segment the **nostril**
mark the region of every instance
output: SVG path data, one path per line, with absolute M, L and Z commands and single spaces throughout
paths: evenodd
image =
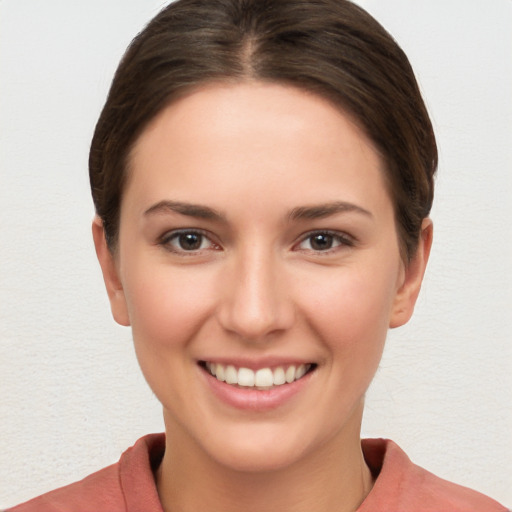
M 261 307 L 251 304 L 237 302 L 237 304 L 225 305 L 219 317 L 221 326 L 227 331 L 235 334 L 240 338 L 248 342 L 259 342 L 274 338 L 276 334 L 281 333 L 287 330 L 293 325 L 294 315 L 292 311 L 287 311 L 290 306 L 283 304 L 267 304 Z

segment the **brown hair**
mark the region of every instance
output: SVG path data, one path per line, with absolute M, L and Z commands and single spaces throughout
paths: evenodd
M 91 145 L 89 165 L 92 194 L 97 214 L 102 218 L 109 249 L 115 250 L 118 235 L 120 206 L 131 148 L 148 123 L 169 103 L 193 88 L 214 81 L 260 80 L 296 86 L 326 97 L 352 116 L 365 131 L 383 157 L 389 190 L 394 204 L 399 240 L 403 258 L 407 261 L 415 254 L 423 218 L 429 215 L 433 198 L 433 177 L 437 167 L 437 149 L 432 126 L 411 67 L 405 54 L 380 24 L 361 8 L 346 0 L 178 0 L 162 10 L 131 43 L 118 67 L 105 105 L 98 121 Z

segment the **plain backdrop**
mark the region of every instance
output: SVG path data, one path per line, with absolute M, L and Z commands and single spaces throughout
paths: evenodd
M 112 462 L 141 435 L 163 429 L 160 408 L 140 374 L 132 349 L 130 331 L 113 324 L 89 232 L 93 209 L 88 189 L 87 162 L 90 138 L 117 63 L 129 41 L 164 3 L 156 0 L 89 0 L 83 3 L 66 0 L 2 0 L 0 12 L 0 509 L 80 478 Z M 510 506 L 512 502 L 512 46 L 512 0 L 360 0 L 361 4 L 377 17 L 405 49 L 415 69 L 435 126 L 441 154 L 434 211 L 435 237 L 431 261 L 414 319 L 406 327 L 391 332 L 381 367 L 368 394 L 363 435 L 394 438 L 415 462 L 443 477 L 477 489 Z

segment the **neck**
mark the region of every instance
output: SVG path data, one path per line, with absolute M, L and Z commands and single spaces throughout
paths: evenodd
M 195 512 L 200 509 L 212 512 L 260 512 L 264 510 L 272 510 L 300 512 L 333 512 L 354 512 L 369 493 L 373 484 L 371 473 L 365 464 L 360 445 L 358 428 L 356 432 L 342 433 L 332 442 L 327 443 L 312 453 L 284 468 L 262 472 L 238 471 L 220 464 L 202 451 L 190 440 L 183 439 L 181 435 L 176 436 L 176 430 L 167 433 L 165 455 L 156 477 L 157 485 L 164 512 Z

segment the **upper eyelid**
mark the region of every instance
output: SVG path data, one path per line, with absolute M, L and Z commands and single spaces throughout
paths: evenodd
M 190 233 L 196 233 L 205 237 L 214 245 L 221 247 L 222 245 L 220 241 L 210 231 L 200 228 L 193 227 L 189 228 L 179 228 L 168 230 L 158 237 L 157 242 L 159 244 L 166 244 L 175 237 L 181 234 Z M 295 247 L 311 237 L 320 234 L 326 234 L 334 237 L 343 242 L 350 242 L 350 244 L 354 244 L 358 241 L 354 236 L 344 231 L 329 229 L 313 229 L 300 235 L 293 244 L 293 247 Z
M 158 245 L 165 245 L 167 244 L 176 237 L 182 234 L 193 233 L 198 234 L 208 239 L 212 245 L 220 247 L 220 244 L 211 233 L 203 229 L 199 228 L 179 228 L 165 231 L 162 235 L 158 237 L 157 242 Z M 175 251 L 178 252 L 188 252 L 190 253 L 199 252 L 202 250 L 192 251 L 186 251 Z
M 161 240 L 168 238 L 172 238 L 174 236 L 182 234 L 190 233 L 194 233 L 202 235 L 210 239 L 214 238 L 213 234 L 207 230 L 201 228 L 193 227 L 187 227 L 183 228 L 170 229 L 166 230 L 158 237 Z
M 314 229 L 303 234 L 298 238 L 299 242 L 303 241 L 312 236 L 320 234 L 326 234 L 344 240 L 349 240 L 355 243 L 357 239 L 352 235 L 344 231 L 341 231 L 329 229 Z
M 341 231 L 326 229 L 316 229 L 303 234 L 299 237 L 298 241 L 293 244 L 293 248 L 297 248 L 298 251 L 311 252 L 321 255 L 326 255 L 336 251 L 342 246 L 347 247 L 352 247 L 356 245 L 357 239 L 353 236 L 345 232 Z M 335 237 L 340 242 L 340 246 L 334 247 L 325 250 L 319 251 L 308 249 L 300 249 L 300 245 L 309 238 L 318 234 L 326 234 Z

